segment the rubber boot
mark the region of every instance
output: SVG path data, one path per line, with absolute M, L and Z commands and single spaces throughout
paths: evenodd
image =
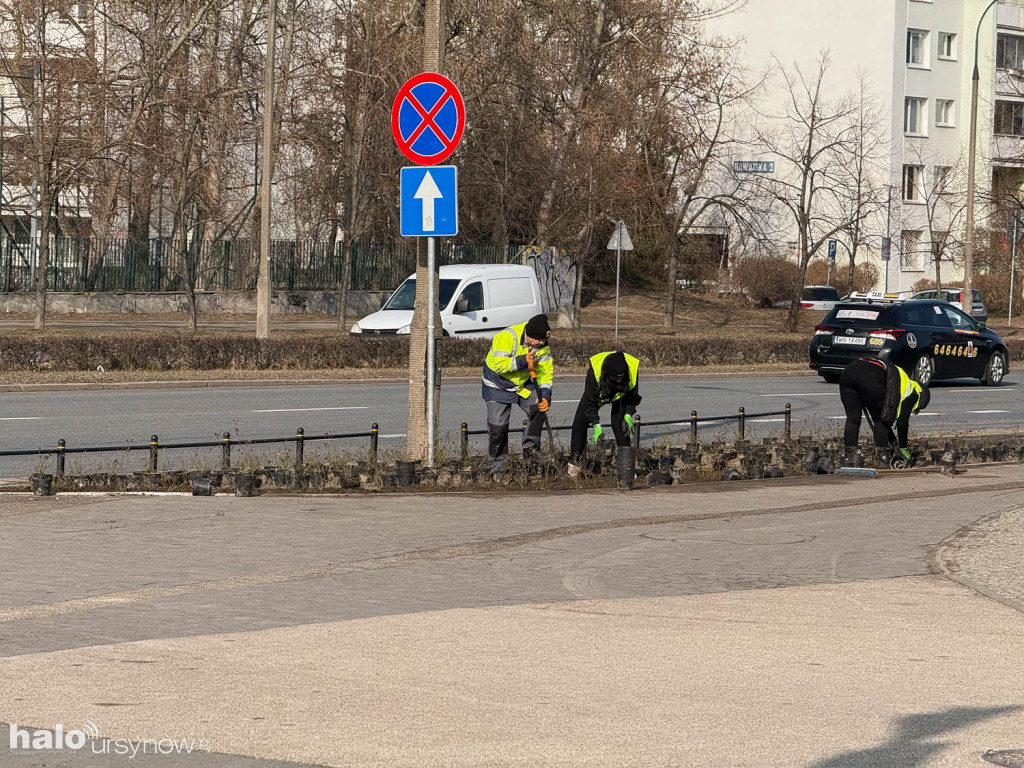
M 891 469 L 892 451 L 888 448 L 878 448 L 876 451 L 875 464 L 877 469 Z
M 844 450 L 844 456 L 840 463 L 841 467 L 857 467 L 860 463 L 859 449 L 855 446 L 851 447 L 847 445 Z

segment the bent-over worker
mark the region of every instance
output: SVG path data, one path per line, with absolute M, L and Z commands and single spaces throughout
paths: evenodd
M 903 369 L 890 362 L 872 358 L 858 358 L 846 367 L 840 376 L 840 394 L 846 417 L 844 431 L 845 463 L 852 467 L 857 453 L 862 410 L 866 410 L 872 421 L 874 440 L 878 451 L 876 457 L 877 466 L 888 468 L 897 447 L 906 460 L 912 456 L 908 446 L 909 416 L 926 407 L 930 400 L 929 390 L 910 378 Z M 897 428 L 894 435 L 893 424 Z
M 587 431 L 594 424 L 593 440 L 596 444 L 604 430 L 600 423 L 599 409 L 606 404 L 611 404 L 611 424 L 617 446 L 629 446 L 636 408 L 642 399 L 638 391 L 638 379 L 639 359 L 619 351 L 599 353 L 590 358 L 585 379 L 584 391 L 577 408 L 571 431 L 571 454 L 570 475 L 579 471 L 578 464 L 585 454 Z
M 537 314 L 524 323 L 509 327 L 496 334 L 483 366 L 482 379 L 482 395 L 487 408 L 489 470 L 492 475 L 497 473 L 507 459 L 509 422 L 512 404 L 517 404 L 526 413 L 528 420 L 523 439 L 523 455 L 527 457 L 540 452 L 541 433 L 544 417 L 549 408 L 553 381 L 553 362 L 548 342 L 550 328 L 546 315 Z

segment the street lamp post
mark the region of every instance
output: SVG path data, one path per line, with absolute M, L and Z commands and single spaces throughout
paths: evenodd
M 974 212 L 977 118 L 977 109 L 979 82 L 978 54 L 980 27 L 985 16 L 998 0 L 991 0 L 980 16 L 976 30 L 972 79 L 968 158 L 968 170 L 964 254 L 964 268 L 963 289 L 964 303 L 968 307 L 967 311 L 970 315 L 973 307 L 972 277 L 973 263 Z

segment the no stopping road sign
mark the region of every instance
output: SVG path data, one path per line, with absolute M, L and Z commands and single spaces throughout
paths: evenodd
M 392 131 L 399 150 L 411 161 L 420 165 L 434 165 L 447 159 L 456 149 L 461 139 L 465 125 L 465 109 L 461 94 L 452 82 L 440 74 L 427 72 L 411 77 L 399 90 L 394 102 L 391 115 Z

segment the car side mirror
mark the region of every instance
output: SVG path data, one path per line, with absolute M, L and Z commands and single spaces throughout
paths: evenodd
M 456 301 L 455 314 L 463 314 L 469 312 L 469 302 L 468 297 L 461 297 Z
M 978 326 L 980 330 L 985 331 L 983 330 L 987 330 L 987 324 L 984 322 L 977 321 Z

